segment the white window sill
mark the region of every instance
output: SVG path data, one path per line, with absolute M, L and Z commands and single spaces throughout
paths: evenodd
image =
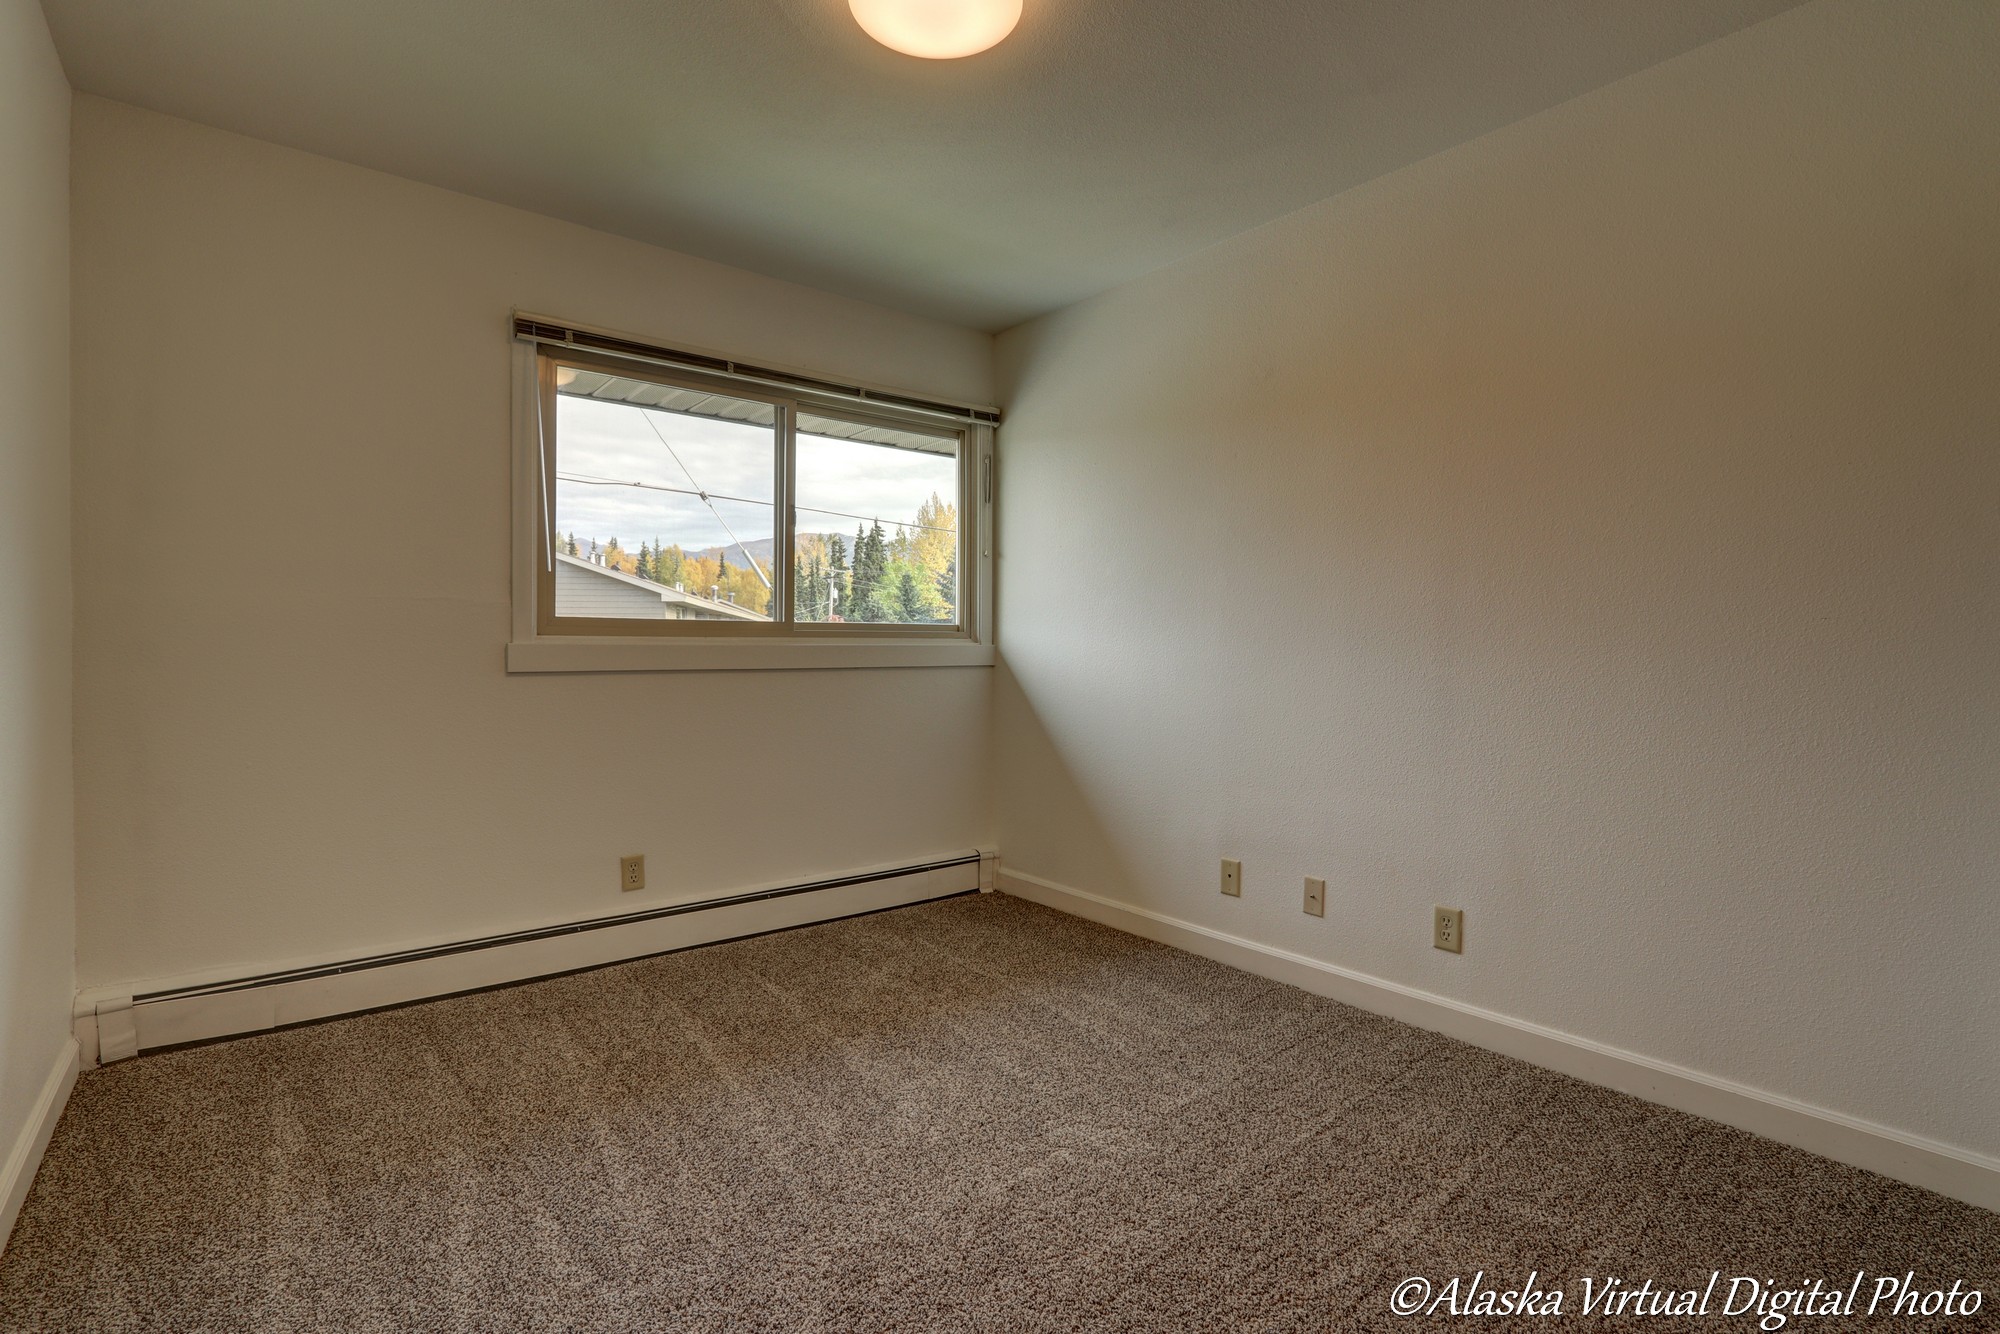
M 505 669 L 510 673 L 788 670 L 950 667 L 991 667 L 996 659 L 993 645 L 956 640 L 948 642 L 896 641 L 872 642 L 749 642 L 742 640 L 680 640 L 581 637 L 543 637 L 508 643 Z

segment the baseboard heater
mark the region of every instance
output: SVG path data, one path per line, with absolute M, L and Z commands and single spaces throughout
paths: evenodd
M 804 883 L 768 886 L 696 901 L 237 977 L 204 977 L 157 983 L 147 990 L 94 989 L 79 996 L 74 1025 L 87 1064 L 101 1064 L 148 1050 L 258 1031 L 538 978 L 988 889 L 993 885 L 994 853 L 973 851 L 930 861 L 864 870 Z

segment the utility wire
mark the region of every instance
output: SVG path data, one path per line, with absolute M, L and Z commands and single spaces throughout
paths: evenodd
M 578 474 L 558 473 L 557 480 L 586 485 L 630 488 L 684 495 L 697 496 L 706 502 L 715 499 L 751 505 L 774 506 L 775 501 L 747 498 L 634 481 L 586 476 Z M 795 504 L 793 508 L 806 512 L 917 530 L 956 534 L 958 529 L 916 523 L 912 521 L 889 521 L 877 516 L 851 513 Z
M 695 488 L 694 494 L 698 495 L 738 547 L 741 553 L 767 589 L 775 592 L 771 580 L 710 499 L 708 493 L 699 488 L 699 484 L 654 420 L 652 412 L 640 412 L 642 417 Z

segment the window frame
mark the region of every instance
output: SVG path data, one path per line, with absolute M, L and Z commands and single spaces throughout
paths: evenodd
M 516 340 L 515 347 L 514 625 L 506 656 L 509 672 L 786 669 L 830 667 L 990 666 L 994 659 L 990 597 L 992 570 L 993 428 L 979 422 L 678 366 L 668 362 L 586 348 Z M 784 520 L 774 532 L 773 607 L 785 613 L 768 621 L 726 621 L 554 616 L 557 368 L 570 367 L 767 403 L 774 408 L 774 512 Z M 959 591 L 957 625 L 791 621 L 796 528 L 797 417 L 800 409 L 856 422 L 958 437 Z

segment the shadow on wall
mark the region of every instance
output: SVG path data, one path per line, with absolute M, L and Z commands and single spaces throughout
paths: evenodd
M 997 817 L 1003 872 L 1031 874 L 1142 907 L 1147 901 L 1103 812 L 1064 753 L 1006 657 L 1004 646 L 993 672 L 995 766 L 1011 779 L 1032 776 L 1032 782 L 1006 781 L 1001 786 Z M 1041 833 L 1062 830 L 1061 848 L 1052 847 Z
M 1995 974 L 1976 929 L 1994 919 L 2000 529 L 1992 228 L 1993 15 L 1973 8 L 1819 4 L 1293 215 L 1001 337 L 1007 514 L 1003 527 L 1003 609 L 996 714 L 1003 856 L 1032 874 L 1805 1103 L 1992 1155 L 1995 1049 L 1979 1027 L 1937 1019 L 1993 1012 Z M 1426 934 L 1434 903 L 1466 910 L 1468 954 L 1434 952 Z M 1329 880 L 1326 923 L 1305 920 L 1294 900 L 1301 873 Z M 1246 860 L 1243 902 L 1215 897 L 1216 855 Z
M 67 764 L 47 765 L 46 758 L 66 756 L 70 745 L 68 711 L 51 709 L 43 702 L 67 697 L 68 685 L 44 660 L 8 682 L 22 712 L 12 729 L 19 739 L 0 790 L 0 951 L 0 1106 L 0 1156 L 9 1150 L 67 1035 L 68 1005 L 72 989 L 71 902 L 60 889 L 72 880 L 69 825 L 70 779 Z

